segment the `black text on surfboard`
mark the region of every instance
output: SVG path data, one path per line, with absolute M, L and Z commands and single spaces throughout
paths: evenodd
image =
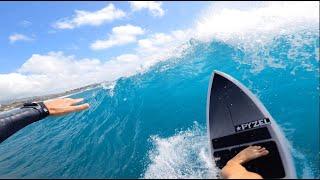
M 235 131 L 237 132 L 253 128 L 255 128 L 269 124 L 270 124 L 270 122 L 269 118 L 263 118 L 263 119 L 252 121 L 253 122 L 244 123 L 240 125 L 235 126 Z

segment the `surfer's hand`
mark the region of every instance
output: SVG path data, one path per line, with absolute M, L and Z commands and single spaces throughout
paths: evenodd
M 61 115 L 66 114 L 72 112 L 84 110 L 88 108 L 89 106 L 89 104 L 87 103 L 79 105 L 75 105 L 83 101 L 83 98 L 78 99 L 66 98 L 56 98 L 58 99 L 47 100 L 49 101 L 44 101 L 44 103 L 48 110 L 50 115 Z

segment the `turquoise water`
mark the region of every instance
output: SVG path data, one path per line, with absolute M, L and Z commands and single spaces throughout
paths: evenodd
M 188 47 L 182 56 L 158 63 L 145 72 L 126 78 L 122 78 L 115 82 L 102 84 L 101 87 L 73 95 L 73 97 L 83 97 L 91 106 L 89 110 L 60 117 L 51 117 L 31 125 L 20 131 L 0 145 L 0 177 L 31 178 L 154 178 L 213 178 L 217 177 L 218 172 L 209 159 L 206 129 L 206 98 L 209 79 L 213 70 L 219 70 L 228 73 L 240 81 L 257 95 L 283 130 L 291 145 L 290 149 L 295 161 L 298 177 L 303 178 L 319 178 L 319 71 L 319 37 L 317 33 L 302 31 L 296 34 L 279 36 L 261 47 L 247 49 L 214 40 L 208 43 L 199 42 L 192 39 L 187 43 Z

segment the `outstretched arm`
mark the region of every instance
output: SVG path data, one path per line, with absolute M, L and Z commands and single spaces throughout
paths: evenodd
M 0 113 L 0 143 L 2 142 L 19 130 L 32 123 L 40 120 L 50 115 L 61 115 L 72 112 L 76 111 L 80 111 L 88 108 L 90 104 L 75 105 L 80 102 L 84 99 L 61 98 L 57 99 L 49 100 L 44 102 L 34 103 L 26 103 L 23 107 L 6 112 Z

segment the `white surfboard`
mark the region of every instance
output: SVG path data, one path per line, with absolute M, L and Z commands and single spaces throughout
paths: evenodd
M 256 96 L 237 80 L 226 74 L 218 71 L 214 71 L 209 84 L 207 102 L 207 125 L 212 157 L 216 163 L 217 167 L 221 169 L 226 164 L 228 160 L 235 156 L 239 152 L 250 145 L 259 145 L 264 147 L 270 151 L 268 155 L 251 161 L 245 164 L 246 169 L 252 172 L 256 172 L 265 178 L 296 178 L 296 172 L 289 148 L 289 143 L 276 123 L 273 119 L 270 114 Z

